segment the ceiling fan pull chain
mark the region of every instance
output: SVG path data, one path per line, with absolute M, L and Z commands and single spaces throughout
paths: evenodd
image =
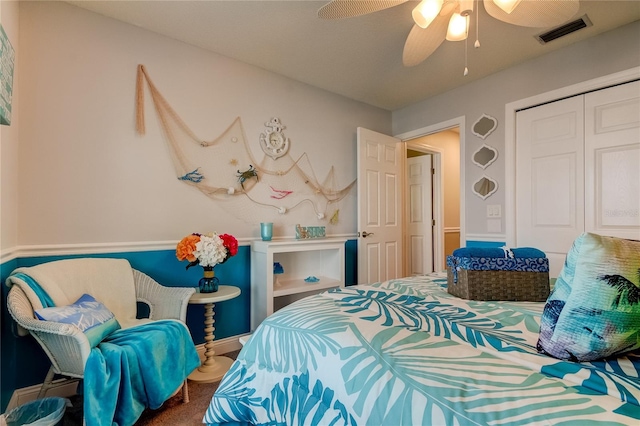
M 468 38 L 467 38 L 464 40 L 465 44 L 465 66 L 463 75 L 466 76 L 467 76 L 469 71 L 468 70 L 467 64 L 468 62 Z
M 478 4 L 475 11 L 476 15 L 476 40 L 474 44 L 475 49 L 480 47 L 479 36 L 479 17 L 480 1 L 482 0 L 477 0 Z

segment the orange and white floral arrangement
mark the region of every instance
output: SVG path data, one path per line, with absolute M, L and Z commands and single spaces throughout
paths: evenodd
M 199 265 L 204 268 L 204 277 L 200 282 L 200 292 L 214 292 L 218 290 L 217 280 L 214 276 L 213 268 L 217 265 L 224 263 L 231 257 L 235 256 L 238 251 L 238 243 L 236 238 L 228 234 L 206 233 L 208 234 L 193 233 L 183 238 L 178 244 L 176 248 L 176 258 L 181 261 L 186 260 L 190 263 L 185 267 L 188 269 L 193 266 Z

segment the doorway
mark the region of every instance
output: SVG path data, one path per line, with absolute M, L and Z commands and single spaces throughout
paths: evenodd
M 407 176 L 405 191 L 407 203 L 404 217 L 406 239 L 405 244 L 405 269 L 411 275 L 441 271 L 446 269 L 445 258 L 461 245 L 461 178 L 461 155 L 460 126 L 454 126 L 414 138 L 404 140 L 406 148 Z M 424 216 L 430 218 L 429 223 L 423 221 L 424 231 L 416 233 L 416 212 L 415 201 L 416 185 L 411 180 L 411 163 L 422 157 L 431 159 L 432 170 L 422 178 L 430 181 L 425 187 L 432 188 L 431 199 L 423 204 L 432 210 Z M 430 248 L 424 248 L 416 243 L 422 235 L 429 238 Z
M 404 236 L 405 252 L 404 267 L 407 275 L 416 276 L 434 272 L 434 249 L 437 245 L 433 238 L 439 234 L 434 232 L 435 222 L 433 216 L 435 168 L 433 162 L 436 154 L 428 152 L 406 148 L 406 164 L 404 177 L 405 193 Z
M 406 149 L 432 154 L 435 173 L 433 177 L 433 217 L 435 221 L 433 244 L 434 271 L 445 271 L 445 209 L 442 170 L 443 157 L 452 162 L 459 171 L 457 178 L 459 191 L 454 196 L 458 213 L 449 215 L 453 220 L 457 219 L 453 226 L 447 226 L 447 231 L 453 231 L 459 238 L 452 238 L 454 247 L 463 246 L 466 239 L 465 228 L 465 132 L 457 129 L 465 129 L 465 116 L 449 120 L 392 137 L 359 127 L 357 134 L 358 158 L 358 283 L 376 282 L 410 275 L 406 262 L 409 257 L 406 250 L 407 238 L 407 208 L 406 155 Z M 437 148 L 417 139 L 442 132 L 452 130 L 456 135 L 458 154 L 453 153 L 444 155 L 444 148 Z M 449 184 L 455 185 L 456 179 L 447 179 Z

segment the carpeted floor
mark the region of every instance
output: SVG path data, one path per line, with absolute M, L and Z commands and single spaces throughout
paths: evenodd
M 202 425 L 202 419 L 213 394 L 218 386 L 219 382 L 204 384 L 189 381 L 189 392 L 190 402 L 185 405 L 182 401 L 182 393 L 180 392 L 165 402 L 162 407 L 156 410 L 145 409 L 135 426 L 191 426 Z M 82 426 L 82 396 L 76 396 L 70 399 L 74 407 L 69 407 L 65 412 L 63 426 Z M 235 351 L 224 355 L 234 359 L 238 356 L 239 351 Z

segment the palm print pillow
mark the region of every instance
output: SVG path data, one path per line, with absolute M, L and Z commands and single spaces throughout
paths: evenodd
M 627 240 L 588 233 L 584 233 L 574 241 L 553 291 L 548 298 L 542 315 L 538 346 L 539 351 L 560 359 L 576 361 L 590 361 L 607 357 L 613 357 L 640 348 L 640 241 Z

